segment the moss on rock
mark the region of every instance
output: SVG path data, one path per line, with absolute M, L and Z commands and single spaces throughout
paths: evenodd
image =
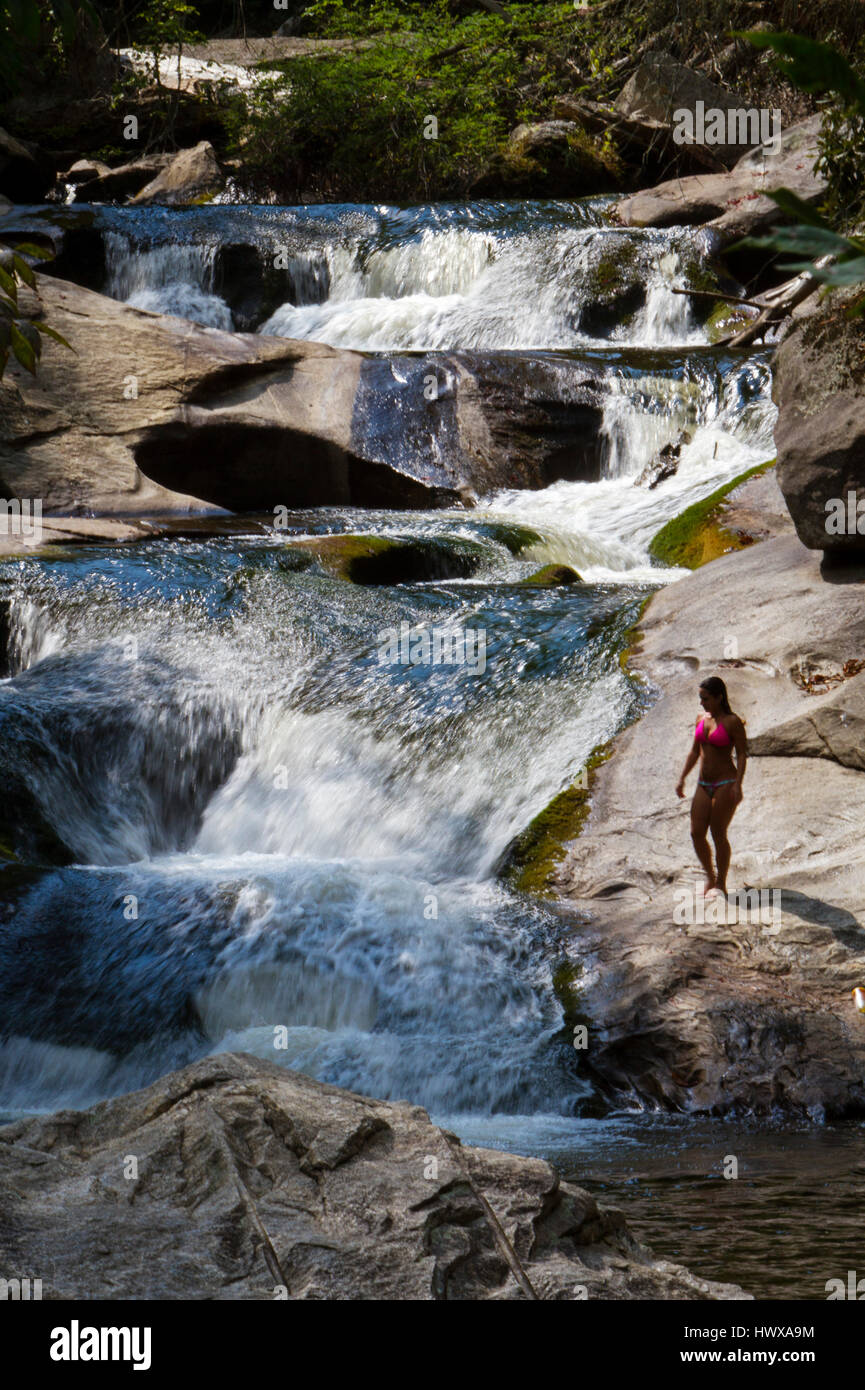
M 518 556 L 535 545 L 543 542 L 544 538 L 539 532 L 518 523 L 496 521 L 482 524 L 478 528 L 481 534 L 502 545 L 514 556 Z
M 486 559 L 482 545 L 460 538 L 433 538 L 404 541 L 398 538 L 356 535 L 334 535 L 292 541 L 291 550 L 309 553 L 324 570 L 336 577 L 362 585 L 395 585 L 432 580 L 471 577 Z
M 518 581 L 521 586 L 541 588 L 551 588 L 567 586 L 582 582 L 581 577 L 574 569 L 567 565 L 547 564 L 529 576 Z
M 649 546 L 651 557 L 665 564 L 695 569 L 729 552 L 746 548 L 752 542 L 744 536 L 740 536 L 726 530 L 719 519 L 722 505 L 727 496 L 748 479 L 761 473 L 773 466 L 775 461 L 771 460 L 746 471 L 670 520 L 655 536 Z
M 556 867 L 564 857 L 567 844 L 579 837 L 589 813 L 591 791 L 597 770 L 612 754 L 612 742 L 597 746 L 588 758 L 580 780 L 558 794 L 507 847 L 498 865 L 499 876 L 518 891 L 543 896 L 552 896 L 551 881 Z
M 733 333 L 746 327 L 753 317 L 747 310 L 729 302 L 717 300 L 703 324 L 704 329 L 711 344 L 716 344 Z

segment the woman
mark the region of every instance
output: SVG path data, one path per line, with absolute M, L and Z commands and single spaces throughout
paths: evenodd
M 699 699 L 705 714 L 696 727 L 694 741 L 676 788 L 678 798 L 685 798 L 685 778 L 697 762 L 701 760 L 698 784 L 691 807 L 691 833 L 693 844 L 706 876 L 705 894 L 715 889 L 725 894 L 731 852 L 726 830 L 743 795 L 742 784 L 747 758 L 747 746 L 744 725 L 741 719 L 731 711 L 725 684 L 719 677 L 710 677 L 699 686 Z M 715 846 L 716 864 L 714 869 L 707 833 L 710 829 Z M 732 755 L 736 751 L 735 767 Z

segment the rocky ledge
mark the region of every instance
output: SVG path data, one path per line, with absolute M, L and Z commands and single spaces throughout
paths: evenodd
M 661 1299 L 720 1300 L 749 1298 L 739 1287 L 700 1280 L 682 1267 L 657 1258 L 630 1235 L 621 1212 L 599 1206 L 587 1192 L 560 1179 L 545 1161 L 463 1146 L 416 1106 L 373 1101 L 242 1054 L 210 1058 L 161 1079 L 149 1088 L 84 1110 L 28 1119 L 0 1129 L 0 1165 L 6 1196 L 0 1221 L 0 1267 L 10 1276 L 20 1267 L 41 1272 L 44 1298 L 60 1299 L 365 1300 Z
M 539 488 L 559 479 L 595 480 L 601 469 L 602 384 L 594 370 L 576 363 L 565 400 L 553 365 L 499 361 L 494 353 L 437 353 L 386 359 L 311 342 L 220 330 L 141 310 L 48 275 L 38 275 L 36 291 L 21 292 L 26 314 L 48 322 L 70 342 L 73 353 L 48 340 L 36 378 L 11 366 L 0 383 L 0 487 L 5 497 L 40 498 L 45 515 L 77 517 L 155 517 L 216 507 L 239 513 L 333 505 L 416 509 L 471 504 L 477 496 L 502 487 Z M 435 400 L 423 388 L 430 374 L 441 384 Z
M 631 667 L 661 698 L 613 744 L 613 754 L 594 774 L 590 815 L 555 874 L 555 886 L 568 902 L 590 913 L 591 923 L 575 929 L 571 952 L 582 967 L 570 1008 L 594 1021 L 586 1060 L 596 1077 L 614 1092 L 675 1109 L 837 1118 L 865 1114 L 865 1021 L 854 1006 L 850 991 L 865 981 L 865 848 L 861 831 L 865 812 L 865 567 L 825 571 L 818 555 L 788 533 L 722 557 L 655 595 L 645 613 Z M 706 902 L 690 841 L 688 800 L 678 801 L 674 788 L 699 716 L 697 685 L 710 672 L 726 679 L 733 707 L 746 720 L 750 753 L 744 798 L 731 825 L 731 890 L 751 890 L 747 898 Z

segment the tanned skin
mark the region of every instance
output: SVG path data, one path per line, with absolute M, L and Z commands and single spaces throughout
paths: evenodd
M 730 746 L 721 747 L 694 739 L 676 788 L 679 799 L 685 798 L 685 780 L 696 764 L 700 762 L 699 779 L 715 783 L 730 778 L 728 785 L 718 787 L 712 796 L 706 788 L 698 785 L 691 805 L 691 835 L 693 844 L 706 878 L 704 893 L 716 890 L 725 894 L 731 854 L 727 830 L 737 807 L 744 797 L 742 785 L 747 761 L 747 743 L 743 721 L 735 713 L 724 713 L 720 699 L 700 686 L 699 699 L 707 717 L 704 723 L 704 731 L 708 737 L 717 727 L 724 727 L 731 740 Z M 710 831 L 715 849 L 715 864 L 707 836 Z

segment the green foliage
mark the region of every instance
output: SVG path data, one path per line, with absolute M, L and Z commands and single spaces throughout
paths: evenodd
M 11 354 L 29 373 L 34 374 L 42 349 L 41 335 L 46 335 L 68 348 L 68 342 L 55 330 L 39 320 L 31 320 L 19 314 L 18 291 L 22 283 L 34 289 L 36 284 L 34 272 L 26 257 L 39 260 L 51 259 L 51 253 L 33 244 L 21 243 L 13 247 L 0 241 L 0 380 L 4 374 Z
M 160 86 L 160 62 L 169 51 L 176 51 L 182 53 L 183 49 L 204 40 L 205 35 L 193 27 L 193 19 L 199 18 L 195 7 L 184 0 L 148 0 L 140 12 L 133 32 L 135 41 L 147 49 L 153 59 L 153 73 L 156 83 Z
M 760 49 L 769 49 L 784 59 L 779 65 L 790 81 L 811 93 L 836 99 L 824 118 L 818 166 L 830 182 L 826 211 L 844 226 L 859 221 L 865 211 L 865 82 L 846 58 L 832 45 L 789 33 L 744 32 L 741 36 Z M 865 284 L 865 238 L 841 235 L 827 219 L 785 187 L 768 194 L 784 213 L 796 220 L 794 226 L 775 229 L 769 236 L 749 238 L 746 244 L 797 257 L 787 265 L 791 271 L 808 271 L 814 279 L 829 286 L 843 288 Z M 865 313 L 865 293 L 846 310 L 851 317 Z M 818 260 L 831 257 L 830 264 L 818 265 Z
M 579 26 L 571 4 L 546 4 L 540 20 L 537 5 L 511 5 L 504 16 L 479 10 L 453 15 L 446 0 L 431 0 L 425 5 L 376 0 L 364 5 L 347 0 L 319 0 L 309 9 L 318 34 L 351 39 L 351 45 L 333 53 L 294 58 L 262 86 L 236 101 L 230 120 L 231 146 L 251 193 L 287 199 L 404 200 L 462 195 L 497 154 L 510 130 L 520 122 L 548 118 L 553 95 L 575 86 L 573 56 L 579 46 Z
M 5 98 L 17 90 L 24 74 L 31 80 L 35 74 L 48 81 L 63 68 L 83 26 L 93 19 L 94 11 L 90 0 L 0 0 L 0 98 Z
M 775 33 L 759 31 L 735 32 L 735 37 L 743 38 L 755 48 L 771 50 L 779 56 L 778 68 L 793 85 L 816 96 L 831 92 L 838 96 L 844 105 L 857 106 L 865 113 L 865 83 L 860 79 L 844 56 L 831 44 L 814 40 L 795 33 Z

